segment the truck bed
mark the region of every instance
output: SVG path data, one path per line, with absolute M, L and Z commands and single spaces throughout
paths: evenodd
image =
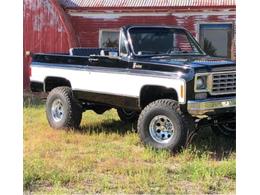
M 45 53 L 37 53 L 32 55 L 32 62 L 41 63 L 57 64 L 70 65 L 74 64 L 81 65 L 88 65 L 89 63 L 88 59 L 92 56 L 100 56 L 102 52 L 104 56 L 108 56 L 110 52 L 114 52 L 118 53 L 118 52 L 117 48 L 71 48 L 69 53 L 51 53 L 47 54 Z

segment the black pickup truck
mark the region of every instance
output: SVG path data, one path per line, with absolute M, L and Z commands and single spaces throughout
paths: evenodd
M 68 54 L 31 54 L 32 58 L 31 70 L 32 74 L 30 78 L 32 91 L 43 91 L 49 93 L 46 103 L 47 118 L 51 127 L 56 128 L 74 128 L 79 126 L 83 111 L 91 109 L 100 114 L 111 108 L 116 108 L 119 116 L 123 121 L 133 122 L 137 121 L 137 129 L 143 143 L 158 148 L 177 150 L 183 146 L 189 133 L 203 125 L 209 125 L 216 132 L 229 136 L 235 136 L 236 76 L 235 62 L 227 59 L 208 56 L 201 48 L 197 42 L 185 28 L 166 26 L 138 26 L 132 25 L 122 27 L 120 31 L 118 48 L 71 48 Z

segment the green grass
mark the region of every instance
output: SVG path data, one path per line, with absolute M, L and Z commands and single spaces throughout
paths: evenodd
M 24 105 L 24 191 L 28 192 L 53 194 L 70 193 L 152 193 L 197 194 L 208 193 L 235 194 L 236 162 L 235 141 L 231 139 L 217 137 L 211 133 L 210 129 L 202 129 L 194 138 L 188 148 L 184 149 L 181 153 L 173 155 L 165 151 L 156 151 L 150 148 L 146 148 L 141 144 L 137 134 L 131 130 L 131 125 L 126 125 L 121 122 L 118 117 L 115 110 L 107 111 L 102 115 L 98 115 L 91 111 L 85 112 L 81 124 L 81 129 L 75 131 L 54 130 L 50 128 L 47 122 L 43 105 L 32 106 Z

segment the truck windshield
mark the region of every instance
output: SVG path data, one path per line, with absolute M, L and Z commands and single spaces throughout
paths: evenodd
M 128 30 L 132 41 L 132 45 L 135 55 L 143 56 L 144 55 L 203 55 L 205 54 L 195 41 L 185 30 L 181 29 L 170 28 L 148 27 L 135 27 Z

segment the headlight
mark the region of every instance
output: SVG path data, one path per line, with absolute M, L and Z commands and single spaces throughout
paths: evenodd
M 202 75 L 204 76 L 197 76 L 196 80 L 195 83 L 196 81 L 195 85 L 196 87 L 194 88 L 198 91 L 203 91 L 207 90 L 207 78 L 208 76 L 206 75 Z

